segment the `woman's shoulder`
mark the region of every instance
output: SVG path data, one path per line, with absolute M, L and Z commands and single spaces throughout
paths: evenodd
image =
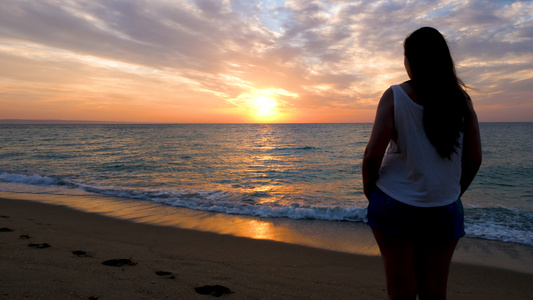
M 411 81 L 406 81 L 398 85 L 399 87 L 403 89 L 403 90 L 415 103 L 420 104 L 417 99 L 418 99 L 416 93 L 412 84 Z

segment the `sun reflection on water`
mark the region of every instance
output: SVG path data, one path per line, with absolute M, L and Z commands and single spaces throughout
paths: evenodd
M 246 224 L 246 235 L 249 237 L 256 239 L 269 239 L 274 240 L 274 236 L 272 223 L 262 221 L 258 220 L 249 220 Z

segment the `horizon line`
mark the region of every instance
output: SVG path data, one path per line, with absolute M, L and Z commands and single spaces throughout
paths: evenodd
M 83 120 L 47 119 L 0 119 L 0 125 L 15 125 L 19 124 L 24 125 L 42 124 L 44 125 L 48 124 L 53 125 L 71 124 L 74 125 L 93 124 L 112 125 L 116 124 L 133 125 L 161 125 L 184 124 L 192 124 L 190 125 L 199 124 L 369 124 L 372 122 L 150 122 L 128 121 L 105 121 Z
M 0 119 L 0 125 L 85 125 L 83 124 L 92 125 L 90 124 L 99 125 L 177 125 L 184 124 L 182 125 L 209 124 L 222 124 L 233 125 L 244 124 L 242 125 L 251 124 L 371 124 L 374 122 L 278 122 L 223 122 L 155 122 L 111 121 L 78 120 L 48 119 Z M 480 123 L 532 123 L 533 121 L 492 121 L 484 122 L 480 121 Z

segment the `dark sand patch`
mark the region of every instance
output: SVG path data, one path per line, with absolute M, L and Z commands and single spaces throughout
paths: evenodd
M 79 257 L 92 257 L 92 255 L 91 255 L 85 251 L 81 250 L 74 250 L 76 251 L 72 251 L 72 255 L 73 254 Z
M 110 259 L 112 260 L 107 260 L 101 263 L 104 265 L 109 266 L 120 267 L 126 265 L 133 266 L 137 265 L 137 262 L 135 262 L 129 259 Z
M 228 288 L 224 286 L 218 285 L 206 285 L 201 287 L 196 287 L 195 290 L 198 293 L 204 295 L 208 295 L 216 297 L 219 297 L 223 295 L 228 294 L 235 293 Z
M 27 245 L 29 246 L 28 247 L 36 248 L 41 249 L 52 247 L 47 243 L 31 243 Z
M 172 273 L 171 272 L 163 271 L 158 271 L 154 273 L 159 276 L 165 276 L 172 275 Z
M 164 277 L 171 279 L 175 279 L 175 277 L 171 272 L 165 271 L 156 271 L 155 274 L 159 276 Z

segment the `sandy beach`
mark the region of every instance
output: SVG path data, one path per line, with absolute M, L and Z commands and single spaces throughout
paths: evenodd
M 380 257 L 350 254 L 266 240 L 252 239 L 192 230 L 130 222 L 96 214 L 83 212 L 62 206 L 23 200 L 0 199 L 0 299 L 209 299 L 218 292 L 222 298 L 245 299 L 386 299 L 384 276 Z M 448 299 L 530 299 L 533 292 L 533 274 L 471 264 L 453 263 L 448 288 Z M 219 288 L 196 289 L 207 285 Z M 209 293 L 213 295 L 203 295 L 198 292 Z

